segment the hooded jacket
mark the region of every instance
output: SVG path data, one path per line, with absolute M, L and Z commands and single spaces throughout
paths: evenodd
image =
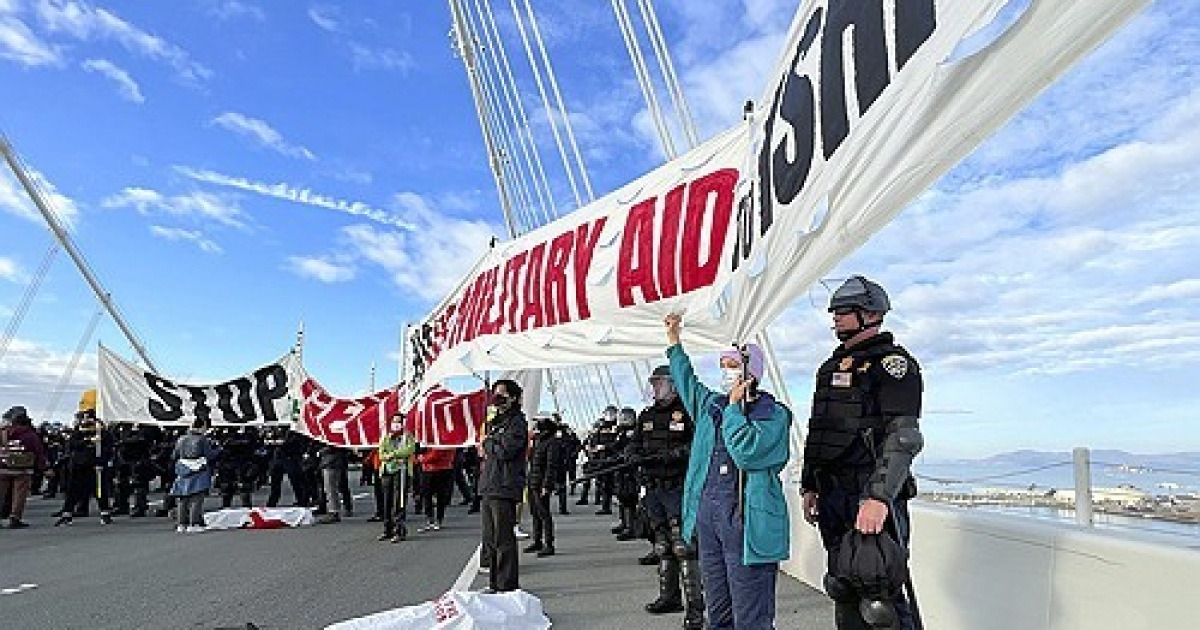
M 742 561 L 743 565 L 764 564 L 785 560 L 789 557 L 790 533 L 787 505 L 779 475 L 789 458 L 789 432 L 792 414 L 788 408 L 763 392 L 751 405 L 748 418 L 739 404 L 730 404 L 728 396 L 715 392 L 702 384 L 696 376 L 690 359 L 679 343 L 667 349 L 671 373 L 681 400 L 696 424 L 684 486 L 682 506 L 682 536 L 689 541 L 695 534 L 696 518 L 710 460 L 715 446 L 716 426 L 713 420 L 714 414 L 720 414 L 722 437 L 728 451 L 736 466 L 745 476 L 743 495 L 744 535 Z

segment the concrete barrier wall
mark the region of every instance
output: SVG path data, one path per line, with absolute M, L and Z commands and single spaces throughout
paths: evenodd
M 1146 533 L 1137 537 L 1118 532 L 1090 530 L 1064 523 L 913 502 L 913 575 L 922 614 L 929 630 L 1156 630 L 1168 628 L 1200 628 L 1200 612 L 1194 603 L 1200 588 L 1200 538 Z M 792 523 L 792 556 L 783 570 L 819 590 L 826 557 L 815 529 L 803 522 L 798 489 L 790 482 L 787 492 Z

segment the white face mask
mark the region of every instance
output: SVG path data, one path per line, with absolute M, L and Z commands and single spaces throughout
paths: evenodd
M 743 377 L 743 370 L 739 367 L 736 368 L 724 367 L 722 369 L 722 379 L 721 383 L 723 391 L 727 394 L 731 392 L 737 381 Z

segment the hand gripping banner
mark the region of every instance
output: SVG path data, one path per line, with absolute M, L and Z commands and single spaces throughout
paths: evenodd
M 456 289 L 408 336 L 413 364 L 410 394 L 415 396 L 449 376 L 500 370 L 607 362 L 659 355 L 663 345 L 662 318 L 670 311 L 685 313 L 684 341 L 695 350 L 712 350 L 752 338 L 813 284 L 1009 118 L 1147 3 L 1143 0 L 1032 0 L 1018 20 L 991 42 L 970 53 L 971 37 L 980 37 L 1010 0 L 816 0 L 803 3 L 792 23 L 782 55 L 756 108 L 743 123 L 654 171 L 551 224 L 493 248 Z

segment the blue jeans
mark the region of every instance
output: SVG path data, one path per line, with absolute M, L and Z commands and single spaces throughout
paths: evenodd
M 741 516 L 737 514 L 735 501 L 702 496 L 698 510 L 696 529 L 699 551 L 699 559 L 710 630 L 770 630 L 774 628 L 776 582 L 778 563 L 759 564 L 747 566 L 742 564 L 744 532 Z

